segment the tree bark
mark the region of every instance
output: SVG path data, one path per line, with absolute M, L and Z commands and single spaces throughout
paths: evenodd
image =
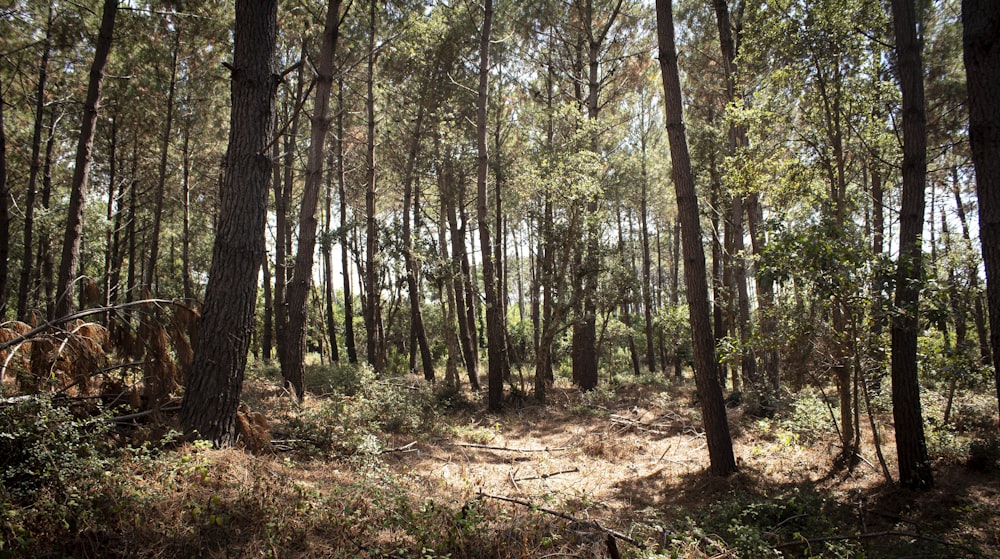
M 892 8 L 902 101 L 903 133 L 903 186 L 900 216 L 899 253 L 896 278 L 895 309 L 891 319 L 892 381 L 892 396 L 900 479 L 902 486 L 918 488 L 933 487 L 933 479 L 924 436 L 917 362 L 917 341 L 919 330 L 919 292 L 922 285 L 921 258 L 921 240 L 924 218 L 924 195 L 927 165 L 926 152 L 926 128 L 922 63 L 918 39 L 914 0 L 892 0 Z
M 0 322 L 6 321 L 7 301 L 7 286 L 9 274 L 9 232 L 10 218 L 9 203 L 10 193 L 7 178 L 7 160 L 6 138 L 4 124 L 3 107 L 4 103 L 2 90 L 0 90 Z
M 425 113 L 425 104 L 428 96 L 429 84 L 425 83 L 419 100 L 409 152 L 407 157 L 403 180 L 402 234 L 404 247 L 404 261 L 410 313 L 410 327 L 411 339 L 417 346 L 410 351 L 419 350 L 424 377 L 428 381 L 435 381 L 433 361 L 424 326 L 416 258 L 411 227 L 411 211 L 414 205 L 414 172 L 420 151 Z
M 172 52 L 171 71 L 166 104 L 166 120 L 161 141 L 161 150 L 155 194 L 152 229 L 150 241 L 149 254 L 143 277 L 143 289 L 148 290 L 150 294 L 156 294 L 153 286 L 158 258 L 163 208 L 166 185 L 167 167 L 174 109 L 178 55 L 180 44 L 180 31 L 176 29 L 174 45 Z
M 1000 275 L 1000 4 L 990 0 L 962 0 L 963 48 L 969 100 L 970 140 L 975 167 L 980 217 L 980 237 L 987 278 L 987 296 L 990 325 L 990 341 L 994 363 L 1000 360 Z M 998 403 L 1000 408 L 1000 367 L 995 367 L 995 381 Z
M 229 142 L 220 194 L 220 213 L 199 336 L 181 410 L 181 421 L 186 433 L 211 441 L 217 446 L 229 446 L 234 442 L 237 411 L 253 324 L 258 271 L 264 256 L 264 235 L 271 162 L 266 151 L 274 131 L 275 97 L 279 79 L 273 66 L 277 28 L 277 0 L 237 0 L 231 92 L 232 101 Z
M 118 8 L 118 0 L 105 0 L 99 34 L 95 49 L 94 61 L 91 67 L 71 187 L 68 215 L 63 243 L 62 256 L 57 283 L 57 290 L 55 314 L 61 317 L 71 314 L 74 307 L 76 276 L 79 270 L 79 254 L 83 228 L 83 219 L 89 170 L 92 158 L 93 142 L 104 73 L 113 38 L 114 23 Z
M 379 235 L 376 211 L 375 133 L 374 94 L 374 71 L 376 55 L 375 43 L 376 19 L 376 0 L 370 0 L 369 13 L 369 49 L 367 65 L 367 97 L 366 101 L 367 121 L 366 186 L 366 243 L 365 288 L 367 295 L 367 304 L 364 309 L 367 341 L 367 359 L 377 374 L 382 374 L 384 367 L 384 345 L 381 333 L 381 306 L 378 257 L 379 251 Z
M 340 203 L 339 213 L 341 236 L 340 235 L 342 272 L 344 279 L 343 285 L 344 299 L 344 328 L 345 347 L 349 363 L 357 364 L 357 355 L 353 324 L 353 296 L 351 287 L 349 253 L 349 241 L 350 237 L 347 221 L 347 204 L 345 184 L 344 143 L 344 115 L 345 109 L 343 97 L 344 84 L 342 76 L 338 79 L 337 102 L 337 129 L 336 138 L 338 195 Z
M 682 101 L 675 43 L 671 0 L 657 0 L 656 5 L 659 57 L 665 95 L 666 125 L 671 154 L 672 172 L 683 236 L 684 265 L 695 360 L 695 374 L 708 446 L 712 473 L 718 476 L 727 476 L 737 471 L 722 392 L 718 380 L 714 341 L 711 328 L 704 252 L 702 244 L 698 205 L 683 122 Z
M 39 77 L 36 91 L 35 108 L 35 119 L 33 128 L 29 169 L 29 177 L 24 208 L 23 243 L 23 258 L 18 290 L 17 311 L 17 319 L 25 322 L 28 318 L 28 307 L 31 275 L 32 271 L 32 254 L 35 249 L 33 236 L 34 232 L 34 211 L 37 180 L 41 165 L 40 154 L 45 102 L 45 95 L 51 46 L 51 30 L 53 15 L 53 4 L 49 5 L 43 49 L 39 67 Z M 5 234 L 4 239 L 10 238 Z
M 284 379 L 294 390 L 296 398 L 301 402 L 305 393 L 305 366 L 307 305 L 312 283 L 312 273 L 318 223 L 317 214 L 319 195 L 323 182 L 324 146 L 330 123 L 328 115 L 333 78 L 334 58 L 339 32 L 341 0 L 329 0 L 322 37 L 315 89 L 314 109 L 311 119 L 310 143 L 306 167 L 305 183 L 299 217 L 299 239 L 292 279 L 288 287 L 288 318 L 286 336 L 286 359 L 282 359 L 282 374 Z
M 332 262 L 333 258 L 332 212 L 333 194 L 333 179 L 335 167 L 335 153 L 331 150 L 328 155 L 324 207 L 324 241 L 321 247 L 323 257 L 325 314 L 327 334 L 330 345 L 330 353 L 331 361 L 335 363 L 340 361 L 338 342 L 336 334 L 336 324 L 334 310 L 334 290 Z
M 477 190 L 477 212 L 482 259 L 487 328 L 488 370 L 488 408 L 492 411 L 500 411 L 503 406 L 503 383 L 506 372 L 503 367 L 506 350 L 505 335 L 499 299 L 499 287 L 495 270 L 488 211 L 487 178 L 488 174 L 487 130 L 488 81 L 489 75 L 489 46 L 493 15 L 493 0 L 485 0 L 483 25 L 481 30 L 480 49 L 479 84 L 477 107 L 477 141 L 478 163 Z

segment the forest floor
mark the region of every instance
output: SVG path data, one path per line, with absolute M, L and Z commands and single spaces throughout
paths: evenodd
M 935 489 L 908 491 L 884 480 L 865 415 L 861 459 L 850 468 L 841 463 L 838 439 L 821 393 L 811 391 L 787 402 L 772 418 L 750 417 L 742 404 L 730 406 L 729 417 L 740 472 L 724 480 L 707 474 L 708 455 L 692 381 L 629 381 L 584 394 L 558 382 L 544 407 L 529 398 L 509 400 L 504 414 L 488 414 L 478 394 L 442 392 L 414 376 L 383 381 L 366 378 L 351 390 L 311 396 L 302 406 L 292 403 L 273 377 L 261 374 L 248 380 L 243 400 L 268 420 L 271 440 L 256 454 L 241 450 L 213 450 L 201 444 L 148 445 L 116 458 L 90 492 L 102 497 L 83 495 L 84 511 L 67 512 L 39 496 L 33 505 L 5 512 L 0 557 L 34 556 L 125 557 L 194 556 L 219 557 L 714 557 L 1000 557 L 1000 472 L 996 463 L 970 465 L 954 428 L 950 437 L 936 436 Z M 895 477 L 895 455 L 889 416 L 876 414 L 884 457 Z M 156 427 L 140 433 L 149 439 Z

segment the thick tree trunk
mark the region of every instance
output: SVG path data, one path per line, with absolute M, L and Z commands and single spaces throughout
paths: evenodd
M 665 94 L 666 123 L 679 216 L 683 232 L 683 247 L 689 310 L 695 357 L 695 374 L 708 446 L 712 473 L 718 476 L 727 476 L 737 471 L 722 392 L 718 384 L 717 363 L 709 313 L 708 289 L 696 191 L 692 174 L 683 121 L 682 101 L 675 43 L 671 0 L 656 0 L 659 58 Z
M 279 79 L 274 68 L 274 54 L 277 31 L 277 0 L 238 0 L 236 6 L 235 38 L 231 88 L 232 103 L 229 141 L 220 196 L 220 212 L 201 324 L 181 411 L 181 421 L 186 433 L 211 441 L 217 446 L 230 446 L 235 438 L 236 416 L 253 325 L 258 271 L 264 256 L 264 235 L 271 162 L 266 151 L 274 131 L 275 97 Z
M 71 187 L 68 215 L 63 243 L 62 256 L 57 283 L 57 290 L 55 314 L 61 317 L 73 313 L 76 279 L 79 269 L 80 244 L 82 237 L 84 211 L 89 170 L 92 158 L 93 141 L 99 107 L 99 101 L 105 68 L 112 43 L 115 18 L 118 8 L 118 0 L 105 0 L 103 10 L 101 27 L 95 49 L 94 61 L 91 67 Z
M 891 319 L 892 381 L 893 414 L 901 485 L 928 489 L 934 485 L 925 441 L 921 408 L 917 358 L 917 340 L 919 332 L 918 294 L 923 283 L 921 269 L 921 240 L 924 218 L 924 201 L 926 174 L 926 130 L 923 75 L 914 0 L 892 0 L 892 6 L 902 101 L 903 131 L 903 188 L 900 214 L 899 253 L 896 278 L 895 309 Z
M 305 397 L 305 368 L 307 305 L 312 283 L 313 263 L 318 225 L 317 212 L 319 195 L 323 182 L 324 146 L 330 123 L 328 115 L 334 68 L 334 56 L 339 33 L 341 0 L 329 0 L 319 55 L 315 91 L 314 107 L 311 119 L 310 143 L 306 167 L 305 183 L 299 217 L 299 239 L 292 278 L 287 291 L 288 320 L 285 341 L 287 346 L 281 369 L 283 378 L 294 390 L 296 398 L 300 401 Z
M 1000 33 L 1000 4 L 991 0 L 963 0 L 962 5 L 964 62 L 966 67 L 970 125 L 970 140 L 975 167 L 980 218 L 980 237 L 987 278 L 987 295 L 990 325 L 990 339 L 994 363 L 1000 361 Z M 995 367 L 995 380 L 998 403 L 1000 407 L 1000 367 Z

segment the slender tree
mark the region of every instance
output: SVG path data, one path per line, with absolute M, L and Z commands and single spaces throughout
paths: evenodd
M 220 211 L 201 324 L 181 411 L 181 419 L 185 432 L 210 441 L 217 446 L 231 446 L 235 436 L 236 416 L 253 324 L 258 272 L 264 256 L 264 233 L 271 164 L 267 151 L 274 132 L 275 97 L 279 79 L 274 67 L 274 53 L 277 31 L 277 0 L 238 0 L 236 5 L 234 54 L 232 66 L 230 134 L 220 193 Z
M 340 227 L 342 233 L 340 243 L 342 248 L 341 255 L 341 265 L 343 277 L 344 309 L 344 329 L 345 346 L 349 363 L 357 363 L 357 355 L 354 332 L 353 297 L 352 293 L 349 254 L 349 244 L 350 234 L 347 222 L 347 203 L 345 187 L 344 120 L 345 105 L 343 97 L 344 85 L 343 78 L 339 78 L 337 97 L 338 101 L 337 118 L 336 148 L 337 156 L 337 174 L 338 192 L 340 205 L 339 209 Z
M 34 218 L 38 176 L 41 167 L 40 152 L 41 144 L 49 61 L 51 53 L 51 32 L 54 6 L 50 4 L 48 12 L 42 55 L 39 65 L 39 75 L 36 89 L 35 108 L 35 118 L 32 135 L 31 154 L 29 165 L 29 176 L 24 206 L 23 239 L 23 258 L 18 291 L 17 310 L 17 318 L 23 321 L 27 319 L 30 281 L 32 270 L 32 256 L 35 249 L 34 238 Z
M 10 193 L 7 180 L 7 159 L 6 136 L 4 126 L 4 108 L 3 91 L 0 87 L 0 321 L 4 321 L 6 317 L 7 305 L 7 286 L 9 274 L 9 240 L 10 218 L 9 203 Z
M 282 376 L 293 388 L 297 399 L 302 400 L 304 396 L 304 361 L 306 346 L 307 303 L 312 283 L 312 273 L 318 223 L 317 214 L 319 195 L 323 182 L 324 146 L 330 123 L 329 104 L 333 81 L 334 57 L 339 33 L 341 0 L 329 0 L 323 31 L 316 78 L 314 108 L 311 120 L 311 133 L 303 195 L 299 218 L 299 242 L 295 260 L 293 276 L 288 288 L 288 318 L 285 342 L 288 346 L 282 361 Z
M 62 256 L 58 275 L 55 314 L 59 316 L 65 316 L 71 313 L 74 307 L 76 278 L 79 268 L 80 245 L 82 237 L 84 211 L 88 178 L 92 155 L 93 143 L 104 73 L 112 43 L 115 20 L 118 9 L 118 0 L 105 0 L 103 8 L 102 19 L 89 79 L 71 186 L 68 215 L 62 249 Z
M 385 361 L 385 348 L 382 328 L 379 263 L 379 232 L 376 205 L 377 194 L 375 150 L 376 142 L 376 125 L 374 87 L 375 73 L 375 63 L 377 55 L 376 42 L 376 0 L 369 0 L 369 50 L 367 58 L 367 90 L 366 103 L 367 125 L 366 177 L 365 181 L 366 187 L 365 203 L 366 213 L 366 252 L 364 281 L 368 304 L 364 306 L 367 346 L 367 358 L 369 363 L 378 374 L 383 372 Z
M 975 168 L 980 217 L 980 237 L 987 278 L 987 301 L 990 325 L 990 339 L 994 364 L 1000 362 L 1000 33 L 1000 4 L 989 0 L 963 0 L 962 5 L 964 62 L 966 68 L 969 103 L 969 131 Z M 995 367 L 995 381 L 998 403 L 1000 407 L 1000 367 Z
M 159 257 L 159 250 L 166 185 L 170 143 L 175 109 L 175 96 L 177 80 L 178 60 L 181 36 L 179 29 L 175 29 L 171 60 L 170 74 L 165 111 L 165 122 L 160 146 L 161 152 L 158 166 L 153 213 L 153 222 L 147 261 L 144 270 L 142 283 L 145 290 L 154 293 L 155 274 Z
M 481 31 L 478 102 L 477 107 L 477 141 L 478 163 L 477 188 L 477 213 L 481 246 L 487 327 L 488 369 L 488 406 L 491 411 L 500 411 L 503 404 L 503 382 L 506 372 L 503 367 L 506 360 L 506 334 L 503 330 L 503 321 L 500 316 L 499 289 L 492 245 L 488 212 L 487 178 L 488 172 L 487 133 L 487 119 L 489 64 L 489 49 L 493 18 L 493 0 L 485 0 L 483 25 Z
M 917 341 L 919 330 L 918 302 L 922 279 L 921 256 L 921 239 L 924 222 L 924 193 L 926 177 L 926 129 L 923 76 L 914 0 L 892 0 L 892 6 L 902 101 L 903 131 L 903 188 L 900 215 L 899 250 L 896 279 L 895 304 L 896 310 L 891 317 L 892 381 L 892 396 L 900 479 L 901 485 L 918 488 L 929 488 L 934 485 L 924 435 L 919 390 L 917 358 Z
M 657 0 L 656 5 L 659 58 L 665 94 L 666 126 L 671 155 L 672 171 L 683 238 L 684 267 L 695 362 L 695 374 L 708 446 L 712 473 L 719 476 L 727 476 L 737 471 L 722 392 L 718 382 L 717 363 L 709 309 L 708 288 L 697 199 L 684 127 L 681 91 L 675 43 L 671 0 Z

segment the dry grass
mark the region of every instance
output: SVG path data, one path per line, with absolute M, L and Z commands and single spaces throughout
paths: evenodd
M 759 557 L 836 556 L 834 552 L 873 557 L 1000 557 L 1000 478 L 996 470 L 980 473 L 949 457 L 936 461 L 937 488 L 918 494 L 885 483 L 872 449 L 870 433 L 864 432 L 863 460 L 851 470 L 834 467 L 839 450 L 833 430 L 799 432 L 781 416 L 766 420 L 743 416 L 741 407 L 729 410 L 740 473 L 725 480 L 707 475 L 707 456 L 691 382 L 630 384 L 588 395 L 558 383 L 544 408 L 527 402 L 503 414 L 488 414 L 476 394 L 443 397 L 414 377 L 393 380 L 390 390 L 434 408 L 413 424 L 382 432 L 360 422 L 367 403 L 362 395 L 313 398 L 298 408 L 273 381 L 257 378 L 247 383 L 245 398 L 257 412 L 242 413 L 247 443 L 257 454 L 188 444 L 122 461 L 106 481 L 105 496 L 73 530 L 56 530 L 37 539 L 33 547 L 78 556 L 174 557 L 607 557 L 606 534 L 597 525 L 635 539 L 644 549 L 619 541 L 625 557 Z M 344 425 L 321 425 L 336 439 L 322 443 L 291 439 L 307 421 L 338 421 Z M 879 533 L 913 535 L 804 544 L 810 538 Z M 880 420 L 883 449 L 894 472 L 892 431 L 883 415 Z M 576 522 L 526 506 L 494 499 L 490 495 L 515 499 L 572 517 Z M 750 551 L 756 538 L 769 546 L 758 554 Z

